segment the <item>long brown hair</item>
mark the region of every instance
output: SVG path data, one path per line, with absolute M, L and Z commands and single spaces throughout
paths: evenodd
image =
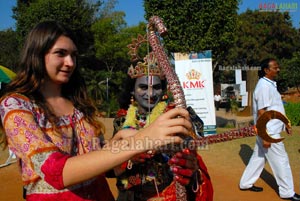
M 19 65 L 19 71 L 15 79 L 5 87 L 3 94 L 18 93 L 25 95 L 36 103 L 40 107 L 44 110 L 47 119 L 56 127 L 56 123 L 58 119 L 52 111 L 48 104 L 46 102 L 40 90 L 40 88 L 46 76 L 45 59 L 46 54 L 53 46 L 60 36 L 65 36 L 71 39 L 76 46 L 76 40 L 72 33 L 65 27 L 64 27 L 59 23 L 55 21 L 46 21 L 38 24 L 30 31 L 25 42 L 21 55 Z M 95 126 L 97 133 L 104 132 L 104 125 L 98 120 L 97 115 L 98 112 L 92 100 L 88 97 L 87 90 L 83 77 L 81 76 L 77 65 L 68 83 L 62 85 L 62 92 L 63 96 L 73 102 L 74 106 L 83 113 L 87 121 Z

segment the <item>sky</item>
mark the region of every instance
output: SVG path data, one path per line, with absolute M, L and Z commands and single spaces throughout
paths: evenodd
M 274 1 L 266 0 L 243 0 L 239 7 L 239 13 L 244 12 L 248 9 L 255 10 L 259 9 L 259 7 L 265 5 L 271 9 L 275 5 L 280 6 L 281 10 L 285 10 L 289 6 L 295 6 L 291 9 L 289 9 L 293 24 L 294 27 L 299 28 L 300 12 L 300 0 L 272 0 Z M 129 26 L 137 25 L 141 21 L 145 21 L 144 16 L 143 0 L 118 0 L 118 4 L 116 6 L 115 10 L 120 11 L 124 11 L 126 15 L 125 20 Z M 12 17 L 12 7 L 15 6 L 17 0 L 0 0 L 0 31 L 10 28 L 15 28 L 15 22 Z

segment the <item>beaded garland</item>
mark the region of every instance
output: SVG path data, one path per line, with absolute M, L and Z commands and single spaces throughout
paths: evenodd
M 146 127 L 150 124 L 155 120 L 157 119 L 157 117 L 161 115 L 165 110 L 167 106 L 167 103 L 163 101 L 161 102 L 160 102 L 152 109 L 151 114 L 147 116 L 146 121 L 144 126 L 140 126 L 139 121 L 137 118 L 138 108 L 135 104 L 131 104 L 127 112 L 126 119 L 123 125 L 123 128 L 127 128 L 138 129 L 145 127 Z

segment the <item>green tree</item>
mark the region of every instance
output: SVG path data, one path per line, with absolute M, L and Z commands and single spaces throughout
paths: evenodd
M 236 23 L 237 19 L 238 0 L 229 0 L 225 1 L 221 0 L 213 0 L 209 1 L 197 0 L 176 0 L 172 1 L 166 0 L 145 0 L 144 4 L 146 12 L 146 19 L 149 19 L 151 16 L 156 15 L 162 18 L 168 30 L 168 34 L 164 39 L 165 48 L 170 52 L 189 52 L 193 51 L 198 52 L 205 50 L 212 50 L 215 65 L 223 60 L 229 47 L 232 46 L 235 36 Z
M 281 66 L 283 66 L 282 72 L 280 73 L 280 77 L 285 81 L 285 85 L 292 87 L 296 87 L 299 93 L 300 93 L 300 51 L 298 51 L 294 53 L 292 59 L 284 59 L 281 64 Z
M 140 23 L 139 25 L 135 26 L 128 27 L 124 18 L 126 14 L 122 11 L 114 11 L 114 7 L 117 1 L 115 0 L 110 0 L 106 2 L 100 11 L 99 16 L 93 25 L 91 29 L 94 37 L 94 47 L 96 58 L 104 64 L 105 68 L 108 72 L 121 71 L 125 72 L 130 64 L 130 58 L 128 55 L 129 48 L 126 46 L 131 43 L 132 38 L 136 38 L 138 34 L 145 34 L 146 27 L 146 23 Z
M 118 108 L 117 97 L 120 90 L 123 82 L 127 75 L 126 74 L 128 68 L 131 64 L 130 57 L 128 54 L 129 50 L 130 49 L 126 46 L 131 43 L 133 38 L 137 38 L 138 34 L 145 34 L 146 24 L 141 22 L 138 26 L 127 27 L 124 18 L 124 12 L 115 12 L 108 16 L 98 19 L 92 27 L 92 31 L 94 35 L 95 41 L 95 46 L 96 57 L 102 64 L 100 69 L 96 68 L 92 77 L 94 78 L 96 74 L 100 72 L 101 79 L 96 80 L 102 80 L 101 82 L 97 82 L 90 80 L 95 84 L 89 85 L 91 90 L 97 91 L 105 89 L 107 92 L 107 88 L 105 80 L 108 79 L 109 91 L 108 95 L 103 93 L 100 95 L 101 107 L 105 112 L 106 110 L 108 116 L 113 115 Z
M 99 16 L 91 28 L 94 39 L 94 43 L 95 59 L 100 62 L 89 72 L 91 76 L 87 76 L 87 80 L 90 92 L 97 95 L 98 104 L 99 108 L 107 113 L 107 116 L 111 116 L 118 108 L 117 97 L 123 82 L 127 75 L 126 74 L 127 70 L 131 63 L 128 53 L 130 49 L 126 46 L 132 42 L 132 38 L 136 38 L 140 34 L 145 34 L 146 27 L 146 23 L 141 23 L 137 26 L 128 27 L 124 19 L 125 13 L 121 11 L 113 11 L 115 1 L 110 1 L 101 11 Z M 94 79 L 97 75 L 98 79 Z
M 296 29 L 292 27 L 291 19 L 289 13 L 273 12 L 263 12 L 247 10 L 245 13 L 240 14 L 238 20 L 238 24 L 236 33 L 237 35 L 237 39 L 234 47 L 230 49 L 229 54 L 227 58 L 227 62 L 232 65 L 240 64 L 242 65 L 255 66 L 259 65 L 261 60 L 268 57 L 273 57 L 279 59 L 288 59 L 292 58 L 293 52 L 297 49 L 296 41 L 296 37 L 297 33 Z
M 96 57 L 104 63 L 107 71 L 112 72 L 116 66 L 118 62 L 118 58 L 122 57 L 122 48 L 120 48 L 121 39 L 119 35 L 118 35 L 121 29 L 126 26 L 124 19 L 125 14 L 122 12 L 116 12 L 108 16 L 101 18 L 94 23 L 92 27 L 92 31 L 94 35 L 95 41 L 94 45 L 96 53 Z
M 87 86 L 88 92 L 93 99 L 96 100 L 97 107 L 102 111 L 105 112 L 108 117 L 110 116 L 114 116 L 114 115 L 118 108 L 118 104 L 117 102 L 118 98 L 117 95 L 120 91 L 121 89 L 122 83 L 125 79 L 127 75 L 124 73 L 120 71 L 114 72 L 112 73 L 105 70 L 99 70 L 91 69 L 85 68 L 87 69 L 82 69 L 82 72 L 85 78 L 85 79 Z
M 33 0 L 29 1 L 21 0 L 17 0 L 17 6 L 13 8 L 13 16 L 16 21 L 16 31 L 18 35 L 20 43 L 23 44 L 23 41 L 28 32 L 33 26 L 39 22 L 47 20 L 54 20 L 58 21 L 67 26 L 74 31 L 76 35 L 80 41 L 79 45 L 79 49 L 85 52 L 88 51 L 93 42 L 91 33 L 90 32 L 90 28 L 95 19 L 98 9 L 101 5 L 100 0 L 93 4 L 86 0 Z
M 10 70 L 16 71 L 16 67 L 19 54 L 18 45 L 18 43 L 16 39 L 16 32 L 11 29 L 8 29 L 4 31 L 0 31 L 0 45 L 1 49 L 0 56 L 0 65 L 2 65 L 6 67 L 12 69 Z

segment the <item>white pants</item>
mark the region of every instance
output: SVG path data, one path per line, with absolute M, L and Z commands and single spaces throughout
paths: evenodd
M 285 149 L 283 142 L 276 143 L 272 143 L 270 148 L 263 148 L 263 142 L 261 138 L 257 136 L 256 138 L 256 142 L 253 153 L 247 166 L 242 175 L 240 182 L 240 188 L 243 189 L 251 188 L 258 179 L 263 171 L 266 160 L 268 161 L 272 170 L 278 186 L 279 186 L 279 194 L 281 198 L 288 198 L 294 196 L 294 189 L 293 178 L 289 162 L 288 156 Z

